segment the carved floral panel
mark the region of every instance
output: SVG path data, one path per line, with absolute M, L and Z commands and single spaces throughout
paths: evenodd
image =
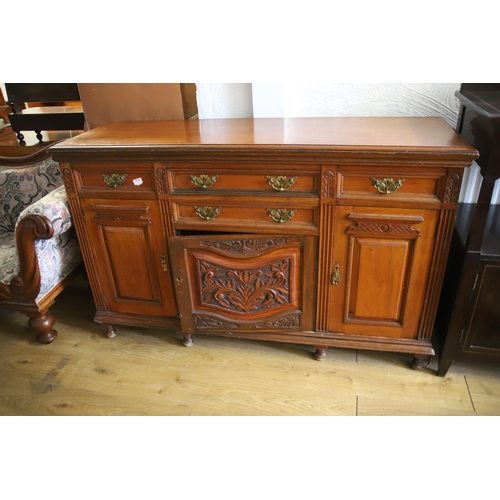
M 205 259 L 198 261 L 201 283 L 202 303 L 241 313 L 259 312 L 290 303 L 290 260 L 288 259 L 266 265 L 258 269 L 237 270 L 226 268 Z

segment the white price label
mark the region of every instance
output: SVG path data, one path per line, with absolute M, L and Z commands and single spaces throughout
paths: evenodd
M 133 181 L 134 185 L 139 186 L 143 184 L 143 182 L 142 178 L 135 178 L 137 179 L 133 179 Z

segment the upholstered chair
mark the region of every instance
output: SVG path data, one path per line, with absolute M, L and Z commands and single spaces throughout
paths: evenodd
M 48 345 L 57 337 L 57 332 L 53 327 L 57 320 L 49 310 L 57 296 L 82 269 L 82 258 L 72 221 L 58 163 L 52 160 L 47 152 L 49 146 L 30 156 L 13 158 L 0 157 L 0 308 L 18 310 L 29 316 L 28 326 L 37 334 L 37 340 Z

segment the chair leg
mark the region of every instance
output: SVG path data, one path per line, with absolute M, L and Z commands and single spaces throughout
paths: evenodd
M 44 312 L 29 314 L 30 318 L 28 322 L 29 327 L 37 334 L 37 340 L 41 343 L 46 344 L 50 344 L 57 336 L 57 331 L 52 328 L 56 321 L 56 317 L 49 312 L 51 311 L 46 311 Z
M 25 137 L 24 136 L 21 132 L 17 132 L 16 134 L 17 140 L 18 138 L 19 143 L 21 146 L 26 145 L 26 142 L 24 140 Z

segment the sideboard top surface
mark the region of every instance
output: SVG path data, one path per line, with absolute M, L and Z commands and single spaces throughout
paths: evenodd
M 374 152 L 425 153 L 429 151 L 444 155 L 466 155 L 471 162 L 478 153 L 440 117 L 329 117 L 325 118 L 270 118 L 212 119 L 109 123 L 57 144 L 51 150 L 56 159 L 79 152 L 140 149 L 155 152 L 166 152 L 183 149 L 208 151 L 233 149 L 282 151 L 365 152 Z

